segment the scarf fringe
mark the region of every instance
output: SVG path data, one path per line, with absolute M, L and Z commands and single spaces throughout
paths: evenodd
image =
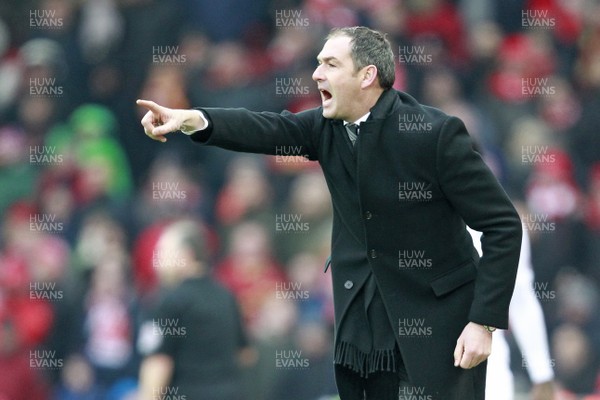
M 348 368 L 355 372 L 359 373 L 361 377 L 367 378 L 369 374 L 381 371 L 392 372 L 396 372 L 396 362 L 393 349 L 386 349 L 374 350 L 369 353 L 365 353 L 352 344 L 345 342 L 339 342 L 336 346 L 334 357 L 334 363 Z

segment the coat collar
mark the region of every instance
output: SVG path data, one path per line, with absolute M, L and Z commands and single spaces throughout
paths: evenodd
M 394 110 L 398 105 L 400 101 L 397 91 L 392 89 L 386 89 L 380 96 L 378 100 L 375 105 L 371 109 L 371 118 L 374 120 L 387 118 Z

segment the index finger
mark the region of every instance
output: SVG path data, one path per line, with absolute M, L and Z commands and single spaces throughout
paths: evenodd
M 152 101 L 139 99 L 136 102 L 137 105 L 144 107 L 151 111 L 155 113 L 160 113 L 160 108 L 162 107 Z

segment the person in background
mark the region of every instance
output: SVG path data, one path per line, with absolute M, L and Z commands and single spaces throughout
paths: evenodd
M 204 238 L 200 226 L 191 220 L 179 220 L 167 226 L 159 238 L 154 256 L 155 265 L 165 292 L 153 313 L 153 318 L 142 324 L 138 341 L 138 349 L 144 356 L 139 373 L 139 390 L 140 400 L 158 400 L 166 396 L 191 399 L 220 400 L 244 398 L 240 374 L 240 367 L 244 358 L 249 352 L 240 314 L 235 298 L 231 293 L 212 279 L 208 273 L 207 255 Z
M 553 361 L 550 357 L 546 326 L 541 306 L 536 295 L 531 257 L 530 242 L 528 232 L 524 228 L 515 288 L 509 309 L 509 319 L 510 329 L 523 355 L 522 365 L 527 369 L 532 383 L 531 398 L 535 400 L 555 400 Z M 486 382 L 486 400 L 514 400 L 514 381 L 513 374 L 510 368 L 510 350 L 503 331 L 497 331 L 493 333 L 492 353 L 488 359 L 488 372 Z M 468 232 L 472 235 L 476 249 L 481 253 L 481 233 L 468 228 Z

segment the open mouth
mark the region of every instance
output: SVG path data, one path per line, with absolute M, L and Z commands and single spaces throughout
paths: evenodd
M 320 89 L 321 97 L 322 97 L 322 101 L 325 102 L 332 99 L 332 94 L 328 91 L 324 89 Z

